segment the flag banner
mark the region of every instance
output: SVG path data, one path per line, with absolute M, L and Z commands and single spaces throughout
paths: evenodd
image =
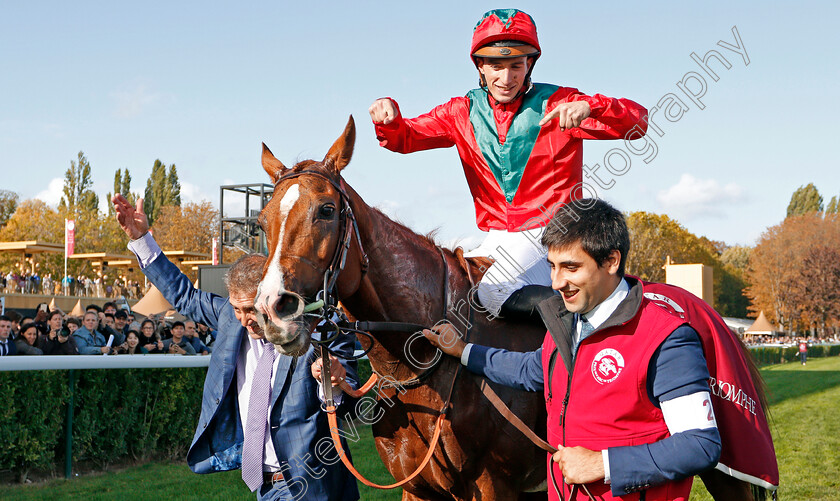
M 75 236 L 75 220 L 65 219 L 65 252 L 68 256 L 74 254 Z

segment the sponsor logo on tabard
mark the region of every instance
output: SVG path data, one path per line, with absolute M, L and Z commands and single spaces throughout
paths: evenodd
M 607 348 L 602 350 L 594 357 L 591 368 L 593 376 L 600 384 L 607 384 L 615 381 L 625 366 L 624 357 L 616 350 L 611 348 Z
M 653 303 L 680 317 L 680 318 L 685 319 L 685 310 L 677 303 L 669 297 L 661 294 L 647 292 L 643 295 Z

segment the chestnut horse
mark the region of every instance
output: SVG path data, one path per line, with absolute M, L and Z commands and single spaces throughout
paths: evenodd
M 328 281 L 324 275 L 341 260 L 341 271 L 332 276 L 338 297 L 351 316 L 359 320 L 402 322 L 430 326 L 447 318 L 474 342 L 516 351 L 534 350 L 542 343 L 544 328 L 491 320 L 469 296 L 472 284 L 488 265 L 464 259 L 462 252 L 439 248 L 430 238 L 420 236 L 366 204 L 340 175 L 352 157 L 356 130 L 351 117 L 344 131 L 321 162 L 305 160 L 288 169 L 263 145 L 262 164 L 275 186 L 273 197 L 260 215 L 260 222 L 269 242 L 269 255 L 255 303 L 266 338 L 282 353 L 294 356 L 307 352 L 316 319 L 304 315 L 305 305 L 315 303 Z M 421 474 L 404 485 L 403 500 L 440 499 L 502 500 L 544 498 L 544 494 L 525 495 L 546 480 L 546 456 L 494 409 L 478 388 L 478 377 L 464 370 L 458 374 L 459 361 L 447 356 L 432 364 L 439 353 L 421 337 L 397 332 L 375 335 L 375 341 L 360 339 L 376 372 L 400 383 L 398 388 L 382 392 L 389 405 L 380 405 L 384 415 L 372 427 L 379 455 L 394 478 L 403 479 L 417 469 L 428 450 L 438 414 L 445 403 L 448 407 L 436 452 Z M 542 393 L 518 391 L 493 384 L 493 388 L 517 416 L 541 436 L 545 436 L 545 407 Z M 750 484 L 711 469 L 700 476 L 716 500 L 753 500 Z M 753 365 L 750 369 L 761 393 L 760 376 Z M 454 380 L 454 391 L 448 400 Z
M 322 161 L 302 161 L 289 170 L 264 146 L 262 164 L 276 186 L 271 200 L 259 216 L 269 244 L 269 256 L 255 304 L 267 339 L 285 353 L 298 356 L 308 348 L 313 323 L 303 313 L 304 305 L 314 302 L 343 237 L 357 223 L 343 268 L 335 283 L 338 297 L 348 313 L 357 320 L 402 322 L 431 326 L 447 317 L 457 327 L 470 322 L 469 340 L 519 351 L 534 350 L 540 345 L 545 331 L 535 326 L 517 326 L 479 314 L 469 314 L 470 273 L 478 277 L 482 271 L 474 262 L 463 260 L 463 254 L 438 247 L 430 238 L 420 236 L 366 204 L 339 175 L 351 159 L 355 138 L 353 118 Z M 457 376 L 437 448 L 431 460 L 418 476 L 403 486 L 403 499 L 452 499 L 511 500 L 545 482 L 546 455 L 504 419 L 482 395 L 476 376 L 463 369 Z M 398 389 L 379 390 L 389 405 L 379 402 L 383 417 L 372 426 L 378 452 L 391 474 L 399 481 L 415 471 L 427 452 L 438 415 L 447 398 L 460 365 L 457 359 L 440 355 L 424 338 L 404 332 L 375 333 L 375 342 L 368 356 L 373 370 L 400 383 Z M 492 385 L 501 398 L 527 425 L 545 437 L 546 411 L 542 395 Z M 361 342 L 367 350 L 370 341 L 362 338 Z M 369 266 L 363 265 L 363 255 L 369 259 Z M 435 357 L 440 361 L 430 368 Z

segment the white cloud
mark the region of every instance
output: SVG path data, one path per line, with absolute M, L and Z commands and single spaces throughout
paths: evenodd
M 204 201 L 208 201 L 212 203 L 214 207 L 218 205 L 218 195 L 212 196 L 202 191 L 200 187 L 191 183 L 180 181 L 181 189 L 181 197 L 182 203 L 199 203 Z
M 111 92 L 109 95 L 116 105 L 115 115 L 121 118 L 132 118 L 137 116 L 147 107 L 156 103 L 162 99 L 162 94 L 150 91 L 145 85 L 141 84 L 129 89 Z
M 47 189 L 40 192 L 35 195 L 35 198 L 41 200 L 45 203 L 51 206 L 56 207 L 59 203 L 63 195 L 64 179 L 62 178 L 53 178 L 49 183 Z
M 701 216 L 712 216 L 719 217 L 726 213 L 729 206 L 746 202 L 744 189 L 734 183 L 723 185 L 713 179 L 699 179 L 685 172 L 676 184 L 665 190 L 659 192 L 657 196 L 658 201 L 669 215 L 682 219 L 689 219 Z

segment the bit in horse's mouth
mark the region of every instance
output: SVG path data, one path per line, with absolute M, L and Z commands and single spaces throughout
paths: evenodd
M 270 329 L 266 330 L 266 340 L 274 344 L 278 352 L 292 356 L 299 356 L 305 354 L 311 342 L 311 332 L 315 325 L 313 321 L 297 320 L 287 324 L 287 329 L 282 329 L 277 326 L 272 324 Z M 297 334 L 293 338 L 289 339 L 285 336 L 291 333 Z M 276 338 L 280 338 L 283 340 L 278 342 Z

